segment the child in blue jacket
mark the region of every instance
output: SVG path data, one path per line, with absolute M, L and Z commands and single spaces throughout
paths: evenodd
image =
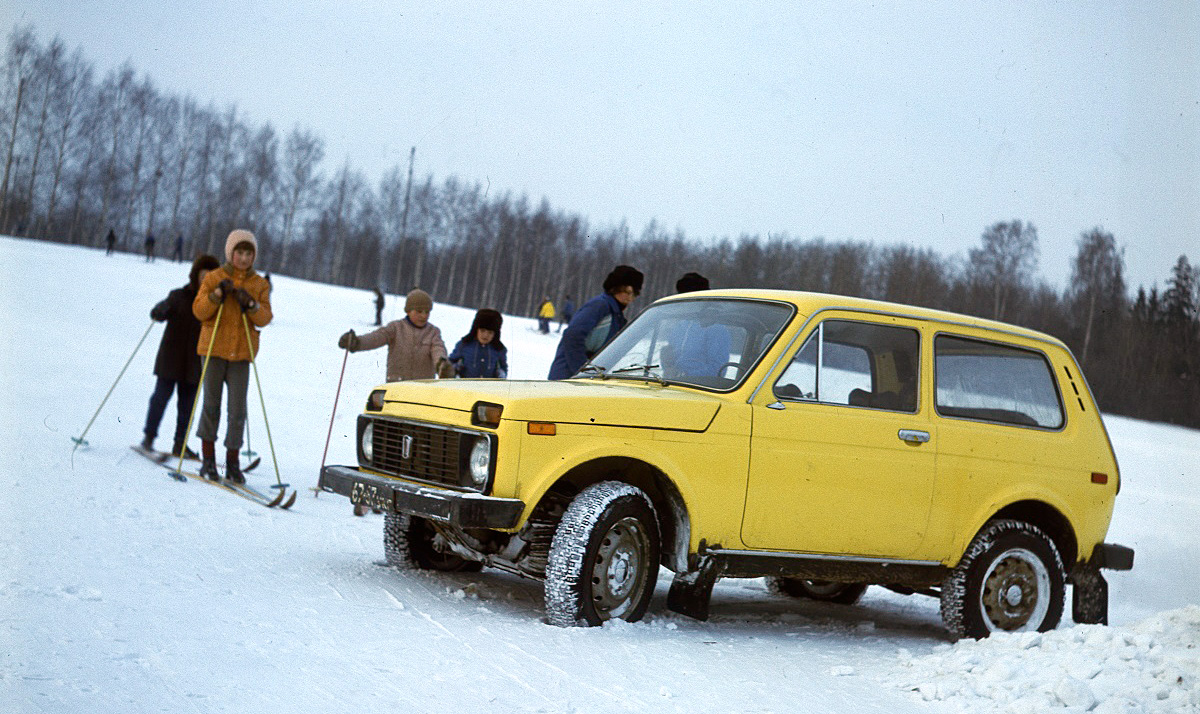
M 507 351 L 500 339 L 500 332 L 502 317 L 500 313 L 491 309 L 480 309 L 476 314 L 469 334 L 461 338 L 448 358 L 455 367 L 457 376 L 468 378 L 506 378 L 508 373 L 507 362 Z

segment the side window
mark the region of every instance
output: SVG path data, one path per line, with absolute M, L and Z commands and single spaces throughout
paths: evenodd
M 915 412 L 917 408 L 919 349 L 919 334 L 913 329 L 844 320 L 828 320 L 819 324 L 789 364 L 772 390 L 777 399 L 807 401 L 907 412 Z
M 935 341 L 935 364 L 936 408 L 940 415 L 984 420 L 1017 425 L 1056 428 L 1064 424 L 1064 415 L 1050 365 L 1041 352 L 945 335 L 939 335 Z

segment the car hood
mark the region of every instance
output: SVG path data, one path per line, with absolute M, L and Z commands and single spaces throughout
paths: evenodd
M 503 405 L 503 420 L 534 421 L 667 429 L 699 432 L 707 428 L 719 409 L 720 401 L 715 397 L 676 388 L 630 381 L 575 380 L 557 381 L 455 380 L 406 381 L 384 385 L 386 404 L 411 404 L 470 411 L 476 402 L 483 401 Z

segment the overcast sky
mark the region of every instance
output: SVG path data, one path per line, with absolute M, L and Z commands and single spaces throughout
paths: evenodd
M 911 3 L 723 2 L 374 2 L 90 0 L 2 0 L 0 11 L 6 33 L 17 22 L 32 23 L 42 42 L 56 34 L 91 58 L 102 75 L 127 59 L 166 93 L 186 94 L 222 108 L 235 103 L 249 124 L 271 123 L 283 133 L 300 124 L 327 140 L 326 171 L 349 161 L 374 183 L 416 145 L 416 174 L 480 181 L 494 194 L 511 190 L 606 227 L 625 219 L 637 236 L 651 218 L 694 239 L 751 234 L 910 244 L 964 257 L 990 223 L 1016 218 L 1034 223 L 1040 235 L 1040 275 L 1058 288 L 1065 286 L 1081 232 L 1100 225 L 1123 245 L 1130 288 L 1165 282 L 1179 254 L 1200 264 L 1200 1 Z

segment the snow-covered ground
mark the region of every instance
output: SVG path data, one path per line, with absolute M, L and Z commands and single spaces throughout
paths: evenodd
M 665 576 L 644 622 L 564 630 L 543 623 L 541 585 L 494 571 L 474 575 L 405 573 L 382 566 L 381 516 L 354 517 L 345 498 L 313 493 L 343 358 L 334 342 L 344 330 L 366 330 L 374 314 L 369 293 L 274 276 L 275 321 L 263 331 L 259 372 L 280 474 L 301 492 L 293 511 L 268 510 L 198 483 L 179 484 L 128 449 L 140 437 L 161 327 L 156 324 L 87 435 L 89 448 L 71 448 L 147 328 L 149 307 L 186 280 L 187 266 L 52 244 L 0 238 L 0 701 L 0 712 L 633 712 L 1200 712 L 1200 431 L 1107 417 L 1124 483 L 1108 539 L 1137 549 L 1135 570 L 1110 574 L 1112 627 L 1076 626 L 1068 620 L 1053 632 L 948 644 L 934 599 L 871 589 L 858 606 L 846 607 L 772 597 L 758 580 L 724 580 L 715 587 L 712 618 L 703 624 L 665 610 Z M 328 462 L 353 463 L 353 423 L 369 388 L 382 379 L 384 350 L 349 357 Z M 544 377 L 557 339 L 536 333 L 533 320 L 509 317 L 503 328 L 514 379 Z M 275 481 L 264 419 L 251 389 L 251 446 L 265 458 L 251 481 L 264 488 Z M 468 329 L 473 309 L 437 305 L 431 318 L 451 344 Z M 173 404 L 163 421 L 162 434 L 174 428 Z

